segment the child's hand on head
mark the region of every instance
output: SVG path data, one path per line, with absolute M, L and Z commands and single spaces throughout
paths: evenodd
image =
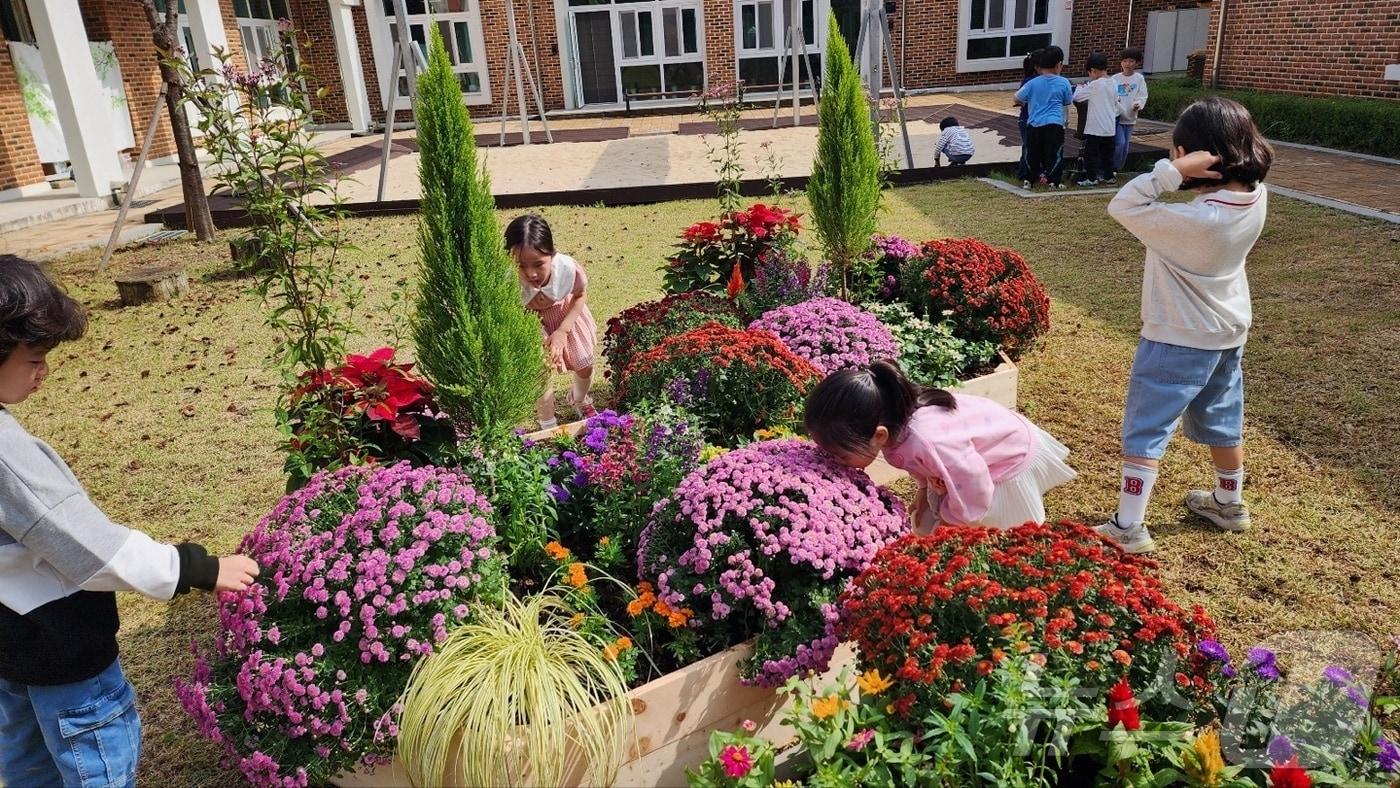
M 1187 154 L 1183 148 L 1179 146 L 1175 150 L 1175 154 L 1172 163 L 1185 179 L 1194 179 L 1219 180 L 1223 177 L 1221 173 L 1210 168 L 1222 162 L 1220 157 L 1207 151 L 1195 151 Z
M 260 570 L 256 561 L 245 556 L 237 555 L 223 557 L 219 559 L 219 571 L 215 587 L 215 592 L 228 591 L 242 591 L 247 589 L 258 575 Z

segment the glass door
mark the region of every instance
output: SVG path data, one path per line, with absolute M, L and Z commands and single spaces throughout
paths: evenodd
M 625 96 L 634 96 L 641 101 L 675 98 L 703 90 L 705 85 L 703 18 L 700 0 L 571 0 L 578 90 L 584 104 L 617 103 Z

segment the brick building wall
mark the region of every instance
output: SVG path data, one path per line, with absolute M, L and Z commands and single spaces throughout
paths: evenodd
M 732 84 L 737 78 L 733 0 L 705 0 L 702 9 L 705 41 L 706 79 L 709 87 Z
M 0 191 L 42 182 L 44 174 L 38 158 L 8 44 L 0 30 Z
M 1400 83 L 1385 81 L 1384 70 L 1387 64 L 1400 63 L 1400 12 L 1395 3 L 1372 0 L 1231 0 L 1227 6 L 1218 85 L 1223 88 L 1241 88 L 1309 95 L 1342 95 L 1400 100 Z M 1205 77 L 1208 84 L 1213 76 L 1213 52 L 1219 27 L 1220 1 L 1212 4 Z
M 346 123 L 348 119 L 343 82 L 341 78 L 333 26 L 331 20 L 329 4 L 326 0 L 288 0 L 288 9 L 298 35 L 300 65 L 307 74 L 307 88 L 316 123 Z

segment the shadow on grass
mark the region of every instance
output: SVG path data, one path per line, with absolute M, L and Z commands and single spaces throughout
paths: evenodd
M 1381 223 L 1275 196 L 1266 227 L 1248 262 L 1255 318 L 1246 354 L 1247 422 L 1309 459 L 1361 484 L 1375 501 L 1394 513 L 1400 510 L 1400 435 L 1391 427 L 1392 416 L 1400 402 L 1400 290 L 1393 286 L 1400 262 L 1389 228 Z M 1140 292 L 1144 249 L 1106 214 L 1107 198 L 1066 201 L 1025 201 L 974 182 L 903 189 L 899 197 L 955 234 L 970 235 L 1020 251 L 1055 300 L 1073 304 L 1117 333 L 1123 343 L 1132 344 L 1140 328 Z M 1126 377 L 1117 370 L 1102 370 L 1102 387 L 1116 391 L 1126 387 Z

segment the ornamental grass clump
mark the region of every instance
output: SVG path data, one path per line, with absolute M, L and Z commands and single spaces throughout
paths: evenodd
M 922 246 L 920 255 L 907 261 L 901 276 L 901 284 L 907 299 L 917 312 L 933 320 L 949 319 L 957 336 L 968 341 L 992 341 L 1014 359 L 1033 349 L 1037 338 L 1048 332 L 1050 326 L 1048 297 L 1023 257 L 1010 249 L 993 247 L 974 238 L 930 240 Z
M 820 380 L 820 372 L 808 362 L 788 349 L 774 334 L 766 331 L 746 331 L 711 323 L 665 340 L 651 350 L 637 355 L 626 367 L 619 381 L 617 403 L 619 411 L 631 411 L 646 402 L 675 404 L 696 415 L 703 427 L 705 440 L 720 446 L 734 446 L 746 441 L 759 429 L 796 426 L 806 393 Z
M 873 361 L 898 359 L 899 347 L 891 333 L 876 317 L 840 299 L 824 297 L 793 305 L 779 307 L 764 314 L 749 326 L 750 330 L 767 330 L 776 335 L 789 349 L 809 362 L 824 375 L 850 368 L 864 367 Z
M 470 619 L 505 584 L 487 503 L 464 474 L 436 467 L 413 468 L 406 462 L 390 467 L 354 467 L 318 474 L 303 488 L 283 499 L 243 540 L 239 551 L 258 561 L 262 571 L 257 583 L 244 593 L 223 595 L 219 604 L 220 632 L 211 647 L 197 648 L 194 678 L 176 682 L 176 692 L 201 735 L 225 747 L 231 764 L 254 786 L 323 784 L 340 772 L 384 762 L 392 755 L 401 707 L 396 702 L 416 662 L 448 638 L 449 627 Z
M 403 714 L 398 753 L 414 786 L 462 785 L 507 786 L 562 785 L 570 775 L 586 775 L 583 785 L 611 785 L 629 741 L 632 707 L 625 699 L 626 685 L 617 664 L 570 623 L 574 609 L 555 592 L 548 590 L 521 599 L 509 594 L 500 609 L 492 609 L 456 630 L 438 650 L 416 668 L 403 697 Z
M 885 548 L 842 596 L 843 637 L 859 644 L 863 669 L 876 669 L 896 679 L 892 702 L 904 714 L 940 703 L 950 687 L 970 685 L 1011 653 L 1029 653 L 1052 674 L 1076 678 L 1086 687 L 1107 687 L 1125 675 L 1134 687 L 1153 687 L 1153 704 L 1143 710 L 1157 719 L 1183 711 L 1169 702 L 1173 697 L 1199 698 L 1211 691 L 1207 660 L 1196 652 L 1196 643 L 1213 636 L 1214 624 L 1202 608 L 1184 609 L 1167 597 L 1150 561 L 1123 554 L 1082 524 L 1026 525 L 1016 529 L 942 528 L 927 537 L 908 536 Z
M 741 678 L 745 683 L 776 687 L 790 677 L 811 670 L 824 671 L 838 643 L 837 628 L 842 616 L 836 598 L 848 580 L 867 567 L 877 551 L 906 530 L 905 510 L 897 498 L 861 472 L 839 464 L 810 443 L 798 439 L 757 443 L 723 455 L 688 476 L 670 497 L 658 503 L 651 522 L 640 537 L 638 573 L 655 586 L 657 597 L 672 608 L 695 611 L 690 625 L 708 654 L 755 637 L 754 656 L 741 666 Z
M 659 300 L 636 305 L 609 319 L 603 339 L 603 353 L 608 362 L 606 374 L 609 378 L 621 373 L 628 363 L 638 354 L 652 349 L 663 340 L 711 322 L 734 328 L 743 328 L 743 321 L 732 300 L 708 293 L 689 292 L 669 295 Z

